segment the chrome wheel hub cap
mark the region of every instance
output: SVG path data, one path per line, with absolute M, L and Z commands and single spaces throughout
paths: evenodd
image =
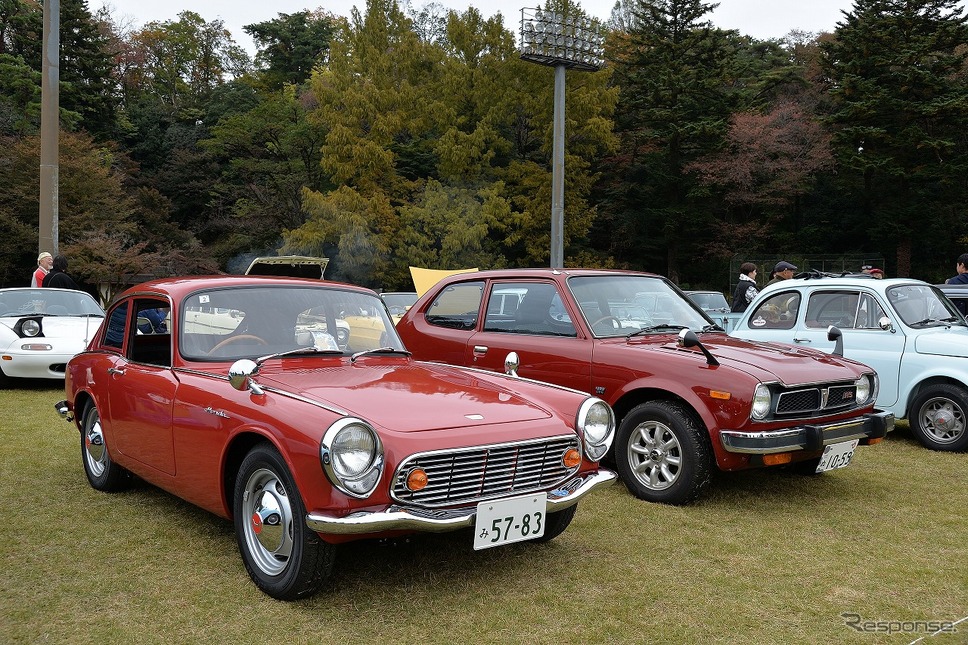
M 278 575 L 286 568 L 293 549 L 292 523 L 293 517 L 286 489 L 276 475 L 270 471 L 262 469 L 254 472 L 247 482 L 243 497 L 242 512 L 246 518 L 245 533 L 246 542 L 256 564 L 265 574 Z
M 105 469 L 104 461 L 106 452 L 104 444 L 102 430 L 98 419 L 87 430 L 85 434 L 85 441 L 86 455 L 89 468 L 92 474 L 96 476 L 102 475 Z
M 661 490 L 671 487 L 678 479 L 682 469 L 681 447 L 674 434 L 668 426 L 659 422 L 651 421 L 639 425 L 633 432 L 627 450 L 628 459 L 636 478 L 646 487 L 653 490 Z

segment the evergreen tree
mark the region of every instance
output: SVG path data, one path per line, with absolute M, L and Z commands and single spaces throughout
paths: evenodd
M 267 88 L 271 90 L 279 89 L 285 84 L 301 85 L 308 80 L 314 67 L 324 62 L 328 54 L 329 44 L 336 26 L 336 18 L 331 14 L 317 10 L 312 12 L 305 10 L 291 14 L 279 13 L 277 19 L 243 26 L 243 30 L 252 36 L 258 49 L 255 59 Z
M 832 123 L 842 173 L 853 179 L 857 213 L 869 229 L 869 246 L 888 252 L 893 245 L 899 276 L 930 271 L 938 255 L 948 265 L 963 249 L 954 240 L 966 232 L 963 213 L 968 202 L 968 134 L 968 90 L 964 70 L 968 46 L 967 20 L 957 0 L 858 0 L 837 29 L 834 39 L 823 44 L 823 63 L 833 101 Z

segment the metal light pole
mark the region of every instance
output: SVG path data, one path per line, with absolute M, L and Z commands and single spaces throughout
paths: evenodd
M 565 141 L 565 70 L 569 68 L 585 71 L 597 71 L 604 66 L 604 38 L 599 21 L 583 17 L 571 17 L 549 10 L 521 8 L 520 55 L 521 59 L 555 68 L 552 180 L 551 239 L 550 264 L 551 268 L 562 268 L 564 263 L 564 163 Z
M 59 133 L 59 0 L 44 0 L 43 7 L 42 79 L 40 180 L 39 213 L 39 245 L 38 252 L 47 251 L 56 255 L 58 251 L 58 195 L 59 179 L 58 175 Z

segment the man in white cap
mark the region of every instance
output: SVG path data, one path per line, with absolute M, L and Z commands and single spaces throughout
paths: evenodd
M 52 255 L 48 252 L 45 251 L 40 253 L 38 257 L 38 268 L 33 272 L 30 286 L 35 288 L 37 287 L 41 287 L 45 276 L 48 274 L 52 267 L 53 261 Z

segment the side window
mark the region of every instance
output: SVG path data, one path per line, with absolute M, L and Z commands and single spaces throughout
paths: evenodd
M 428 323 L 437 326 L 456 329 L 473 329 L 477 322 L 482 298 L 484 282 L 478 281 L 454 284 L 448 287 L 438 295 L 425 314 Z
M 887 315 L 873 295 L 869 294 L 862 294 L 860 298 L 857 317 L 855 327 L 859 329 L 880 329 L 878 321 Z
M 805 323 L 807 327 L 825 329 L 831 325 L 835 325 L 843 329 L 855 328 L 858 310 L 859 293 L 852 291 L 817 291 L 811 295 L 808 303 Z
M 128 314 L 128 302 L 124 302 L 112 310 L 107 322 L 104 344 L 105 346 L 115 348 L 120 351 L 123 347 L 126 325 Z
M 167 301 L 140 299 L 135 302 L 137 330 L 129 342 L 128 353 L 129 359 L 134 362 L 171 367 L 171 336 L 169 332 L 169 318 L 170 308 Z
M 763 328 L 774 329 L 792 329 L 795 325 L 799 310 L 801 297 L 799 292 L 781 292 L 773 295 L 761 302 L 749 318 L 748 325 L 752 328 L 759 329 Z
M 564 309 L 561 299 L 554 284 L 533 282 L 503 282 L 492 285 L 484 323 L 484 331 L 576 337 L 577 333 L 574 326 Z

